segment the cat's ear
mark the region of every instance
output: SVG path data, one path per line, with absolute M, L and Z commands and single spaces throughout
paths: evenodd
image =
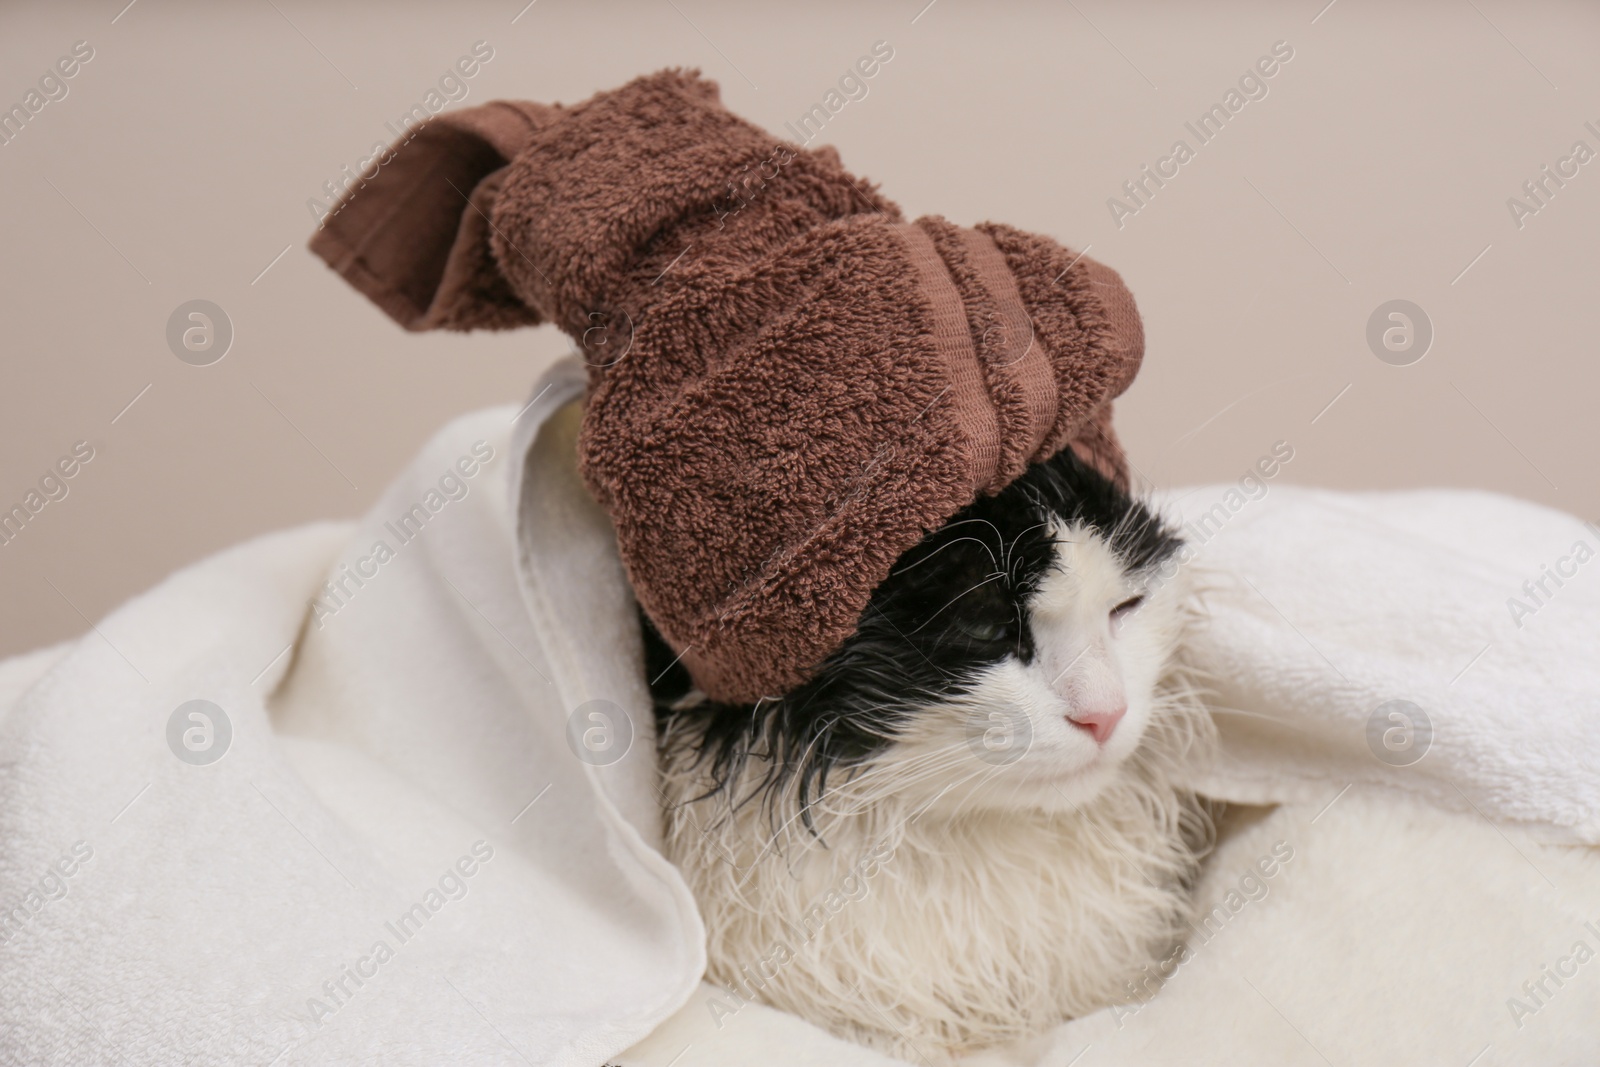
M 533 103 L 499 101 L 430 118 L 380 155 L 323 219 L 309 247 L 352 285 L 408 330 L 504 328 L 539 324 L 540 315 L 512 292 L 491 250 L 493 206 L 508 164 L 558 109 Z

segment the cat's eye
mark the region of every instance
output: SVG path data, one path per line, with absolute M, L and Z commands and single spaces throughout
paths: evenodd
M 978 620 L 963 620 L 957 623 L 957 629 L 965 636 L 974 641 L 985 643 L 992 643 L 1006 639 L 1009 633 L 1008 628 L 1001 624 Z
M 1145 598 L 1142 594 L 1130 598 L 1113 608 L 1109 616 L 1113 622 L 1119 622 L 1143 603 Z

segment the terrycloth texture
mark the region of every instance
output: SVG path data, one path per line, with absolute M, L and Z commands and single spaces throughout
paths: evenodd
M 582 371 L 558 379 L 512 430 L 513 408 L 491 410 L 445 427 L 360 524 L 320 524 L 252 541 L 188 568 L 114 612 L 78 641 L 0 666 L 0 907 L 23 909 L 0 918 L 0 1064 L 404 1065 L 537 1063 L 593 1067 L 646 1034 L 694 991 L 705 960 L 693 898 L 661 854 L 650 726 L 633 608 L 604 516 L 585 493 L 572 465 L 578 410 L 545 422 L 583 391 Z M 233 732 L 224 756 L 208 766 L 181 762 L 168 747 L 168 719 L 179 705 L 200 697 L 223 707 Z M 594 699 L 630 716 L 636 732 L 623 758 L 605 765 L 580 761 L 569 746 L 569 714 Z M 525 533 L 542 547 L 534 559 L 519 555 L 514 529 L 526 450 Z
M 358 525 L 318 525 L 248 543 L 180 572 L 68 644 L 0 663 L 0 907 L 0 1064 L 554 1064 L 694 1067 L 719 1063 L 882 1067 L 884 1060 L 761 1007 L 744 1008 L 720 1030 L 697 997 L 704 937 L 690 894 L 660 854 L 652 738 L 633 605 L 608 526 L 575 470 L 582 367 L 558 366 L 513 429 L 509 407 L 467 417 L 444 429 Z M 1414 770 L 1447 771 L 1484 812 L 1452 817 L 1476 836 L 1444 838 L 1449 818 L 1422 810 L 1414 847 L 1392 813 L 1417 806 L 1382 780 L 1357 784 L 1325 812 L 1341 785 L 1295 736 L 1308 736 L 1342 769 L 1348 730 L 1311 730 L 1327 717 L 1325 664 L 1299 669 L 1309 700 L 1282 686 L 1279 662 L 1301 637 L 1285 619 L 1222 600 L 1202 641 L 1203 665 L 1227 672 L 1238 703 L 1283 689 L 1273 718 L 1300 725 L 1245 739 L 1224 723 L 1229 762 L 1214 787 L 1265 802 L 1313 797 L 1276 828 L 1211 862 L 1200 900 L 1215 903 L 1281 835 L 1299 854 L 1169 988 L 1114 1038 L 1118 1017 L 1104 1012 L 1072 1024 L 1052 1047 L 1004 1062 L 1064 1064 L 1089 1041 L 1125 1062 L 1191 1064 L 1197 1040 L 1255 1063 L 1323 1062 L 1297 1045 L 1297 1025 L 1337 1063 L 1422 1062 L 1424 1054 L 1372 1055 L 1373 1041 L 1438 1032 L 1452 1019 L 1485 1020 L 1496 1063 L 1571 1063 L 1571 1021 L 1594 1017 L 1591 964 L 1520 1030 L 1509 1025 L 1504 1001 L 1565 955 L 1595 915 L 1593 883 L 1494 825 L 1529 818 L 1528 829 L 1594 827 L 1596 804 L 1568 787 L 1593 765 L 1594 716 L 1535 715 L 1561 688 L 1592 693 L 1590 659 L 1545 660 L 1537 642 L 1498 645 L 1448 691 L 1463 692 L 1498 651 L 1497 683 L 1514 693 L 1523 746 L 1508 752 L 1468 727 L 1485 709 L 1465 701 L 1429 704 L 1439 742 Z M 1382 498 L 1277 490 L 1234 517 L 1212 546 L 1251 557 L 1243 572 L 1316 641 L 1313 592 L 1402 606 L 1401 582 L 1418 604 L 1472 601 L 1529 558 L 1553 561 L 1573 525 L 1544 509 L 1478 493 L 1394 494 Z M 1386 670 L 1424 692 L 1457 649 L 1399 607 L 1362 616 L 1368 646 L 1394 649 Z M 221 704 L 233 725 L 229 751 L 207 767 L 179 761 L 165 736 L 173 709 L 196 697 Z M 1382 561 L 1406 549 L 1380 521 L 1413 537 L 1477 542 L 1482 572 L 1421 560 L 1392 574 Z M 1600 612 L 1582 596 L 1543 607 L 1525 629 L 1550 620 L 1593 648 Z M 1273 517 L 1320 509 L 1302 548 L 1346 563 L 1341 572 L 1299 564 Z M 1275 737 L 1305 776 L 1257 774 Z M 1351 680 L 1370 687 L 1371 658 L 1336 659 Z M 1276 1007 L 1247 1000 L 1250 979 Z M 1365 520 L 1338 528 L 1332 518 L 1353 510 Z M 1514 796 L 1492 786 L 1520 774 Z M 1431 1031 L 1415 1023 L 1425 999 Z
M 422 126 L 390 150 L 376 177 L 362 180 L 340 200 L 311 245 L 344 278 L 408 330 L 509 328 L 542 323 L 541 315 L 513 292 L 489 250 L 490 214 L 505 167 L 556 109 L 533 103 L 497 101 L 479 107 L 458 110 Z
M 1400 789 L 1444 808 L 1519 823 L 1551 840 L 1600 844 L 1600 549 L 1600 532 L 1567 514 L 1489 493 L 1447 490 L 1357 494 L 1279 487 L 1253 503 L 1233 488 L 1198 489 L 1174 500 L 1207 586 L 1208 621 L 1195 634 L 1192 652 L 1210 674 L 1224 744 L 1220 763 L 1195 785 L 1212 796 L 1243 802 L 1326 802 L 1347 785 Z
M 905 224 L 897 207 L 842 168 L 836 152 L 784 144 L 721 107 L 713 82 L 667 70 L 569 108 L 497 103 L 437 119 L 335 212 L 311 247 L 408 329 L 555 323 L 584 346 L 592 383 L 579 451 L 584 480 L 614 520 L 624 563 L 640 602 L 703 689 L 717 699 L 747 701 L 791 690 L 843 643 L 896 558 L 980 494 L 998 492 L 1033 462 L 1070 445 L 1119 481 L 1126 470 L 1110 426 L 1110 401 L 1129 385 L 1142 357 L 1143 333 L 1131 295 L 1114 272 L 1047 239 L 992 223 L 968 230 L 933 216 Z M 505 295 L 511 292 L 529 309 L 520 319 Z

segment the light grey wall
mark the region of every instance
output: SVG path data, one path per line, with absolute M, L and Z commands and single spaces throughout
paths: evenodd
M 1159 486 L 1235 478 L 1282 439 L 1296 450 L 1285 481 L 1348 488 L 1480 486 L 1600 518 L 1595 352 L 1600 161 L 1585 165 L 1519 226 L 1506 202 L 1581 141 L 1600 152 L 1600 7 L 1577 3 L 1315 1 L 1297 2 L 979 4 L 970 0 L 778 5 L 681 0 L 578 5 L 561 0 L 360 5 L 279 0 L 239 5 L 113 0 L 91 4 L 8 4 L 0 15 L 0 107 L 16 103 L 80 39 L 95 53 L 0 153 L 5 348 L 0 396 L 0 510 L 19 502 L 78 440 L 95 453 L 0 555 L 0 654 L 63 638 L 181 564 L 255 534 L 321 517 L 357 516 L 437 425 L 461 411 L 522 398 L 538 370 L 568 346 L 551 330 L 475 336 L 404 334 L 306 252 L 312 199 L 480 39 L 495 56 L 469 84 L 468 104 L 500 96 L 572 102 L 664 65 L 696 65 L 721 82 L 728 105 L 780 134 L 876 42 L 888 41 L 895 56 L 821 134 L 912 214 L 938 212 L 964 224 L 991 217 L 1048 233 L 1118 268 L 1138 295 L 1148 328 L 1146 369 L 1120 409 L 1120 428 L 1137 469 Z M 203 297 L 223 307 L 236 333 L 227 357 L 206 368 L 183 364 L 167 347 L 166 322 L 179 304 Z M 1379 361 L 1364 337 L 1373 310 L 1401 297 L 1424 308 L 1436 334 L 1425 359 L 1404 368 Z M 1185 130 L 1281 40 L 1294 53 L 1207 145 Z M 1135 213 L 1115 220 L 1107 201 L 1183 138 L 1196 154 Z

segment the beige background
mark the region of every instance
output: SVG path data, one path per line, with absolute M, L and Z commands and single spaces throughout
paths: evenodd
M 1600 7 L 1582 3 L 1394 2 L 982 4 L 951 0 L 813 5 L 671 0 L 581 6 L 564 0 L 348 5 L 281 0 L 222 5 L 153 0 L 85 3 L 8 4 L 0 17 L 0 104 L 10 106 L 76 40 L 88 40 L 96 56 L 0 155 L 5 351 L 0 406 L 0 511 L 11 507 L 77 439 L 92 441 L 97 455 L 0 555 L 0 655 L 65 637 L 177 566 L 264 530 L 361 512 L 427 436 L 452 414 L 523 398 L 539 369 L 568 345 L 550 329 L 499 335 L 405 335 L 304 250 L 313 223 L 305 202 L 369 148 L 478 39 L 495 49 L 465 103 L 501 96 L 573 101 L 664 65 L 696 65 L 721 82 L 728 105 L 776 132 L 820 100 L 850 63 L 883 39 L 895 56 L 821 135 L 913 215 L 936 211 L 964 224 L 990 217 L 1049 233 L 1121 270 L 1146 315 L 1149 356 L 1118 417 L 1134 463 L 1157 486 L 1235 478 L 1280 439 L 1296 448 L 1284 481 L 1349 488 L 1471 486 L 1514 494 L 1600 519 L 1595 348 L 1600 161 L 1589 164 L 1518 230 L 1505 203 L 1522 185 L 1600 127 Z M 1105 201 L 1172 146 L 1278 40 L 1295 55 L 1213 142 L 1119 230 Z M 1407 368 L 1380 363 L 1364 341 L 1368 315 L 1392 297 L 1420 303 L 1437 331 L 1427 358 Z M 164 342 L 168 314 L 194 297 L 221 304 L 237 331 L 231 352 L 209 368 L 182 364 Z

